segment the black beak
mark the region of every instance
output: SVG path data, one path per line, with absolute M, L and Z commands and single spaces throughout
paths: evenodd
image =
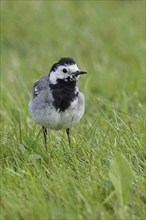
M 87 72 L 82 70 L 79 70 L 75 72 L 74 75 L 77 76 L 83 74 L 87 74 Z

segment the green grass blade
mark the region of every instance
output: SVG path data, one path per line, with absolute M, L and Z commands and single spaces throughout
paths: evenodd
M 130 191 L 132 187 L 132 183 L 133 177 L 132 171 L 130 165 L 128 161 L 123 154 L 117 153 L 113 159 L 112 160 L 110 165 L 109 176 L 112 183 L 116 191 L 116 194 L 120 204 L 122 206 L 128 203 L 128 202 L 130 198 Z

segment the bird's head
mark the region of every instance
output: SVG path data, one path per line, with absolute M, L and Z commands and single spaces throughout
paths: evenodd
M 52 68 L 51 69 L 49 75 L 51 83 L 55 84 L 60 80 L 67 82 L 76 81 L 77 81 L 80 75 L 82 74 L 86 74 L 88 72 L 79 69 L 77 65 L 73 59 L 68 57 L 69 58 L 61 58 L 57 63 L 53 64 Z

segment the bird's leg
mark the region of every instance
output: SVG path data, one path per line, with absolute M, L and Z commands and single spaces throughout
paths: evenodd
M 45 148 L 47 152 L 48 150 L 47 137 L 47 127 L 46 129 L 43 125 L 42 127 L 44 138 Z
M 69 146 L 70 144 L 70 128 L 68 128 L 67 127 L 66 132 L 68 138 Z

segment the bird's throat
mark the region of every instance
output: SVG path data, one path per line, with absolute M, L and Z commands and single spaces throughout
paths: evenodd
M 78 93 L 76 83 L 76 81 L 66 81 L 59 79 L 58 79 L 56 84 L 51 84 L 49 85 L 51 90 L 52 90 L 52 93 L 54 100 L 53 104 L 56 110 L 63 111 L 64 111 L 71 105 L 71 101 L 72 103 L 76 97 L 77 99 Z

